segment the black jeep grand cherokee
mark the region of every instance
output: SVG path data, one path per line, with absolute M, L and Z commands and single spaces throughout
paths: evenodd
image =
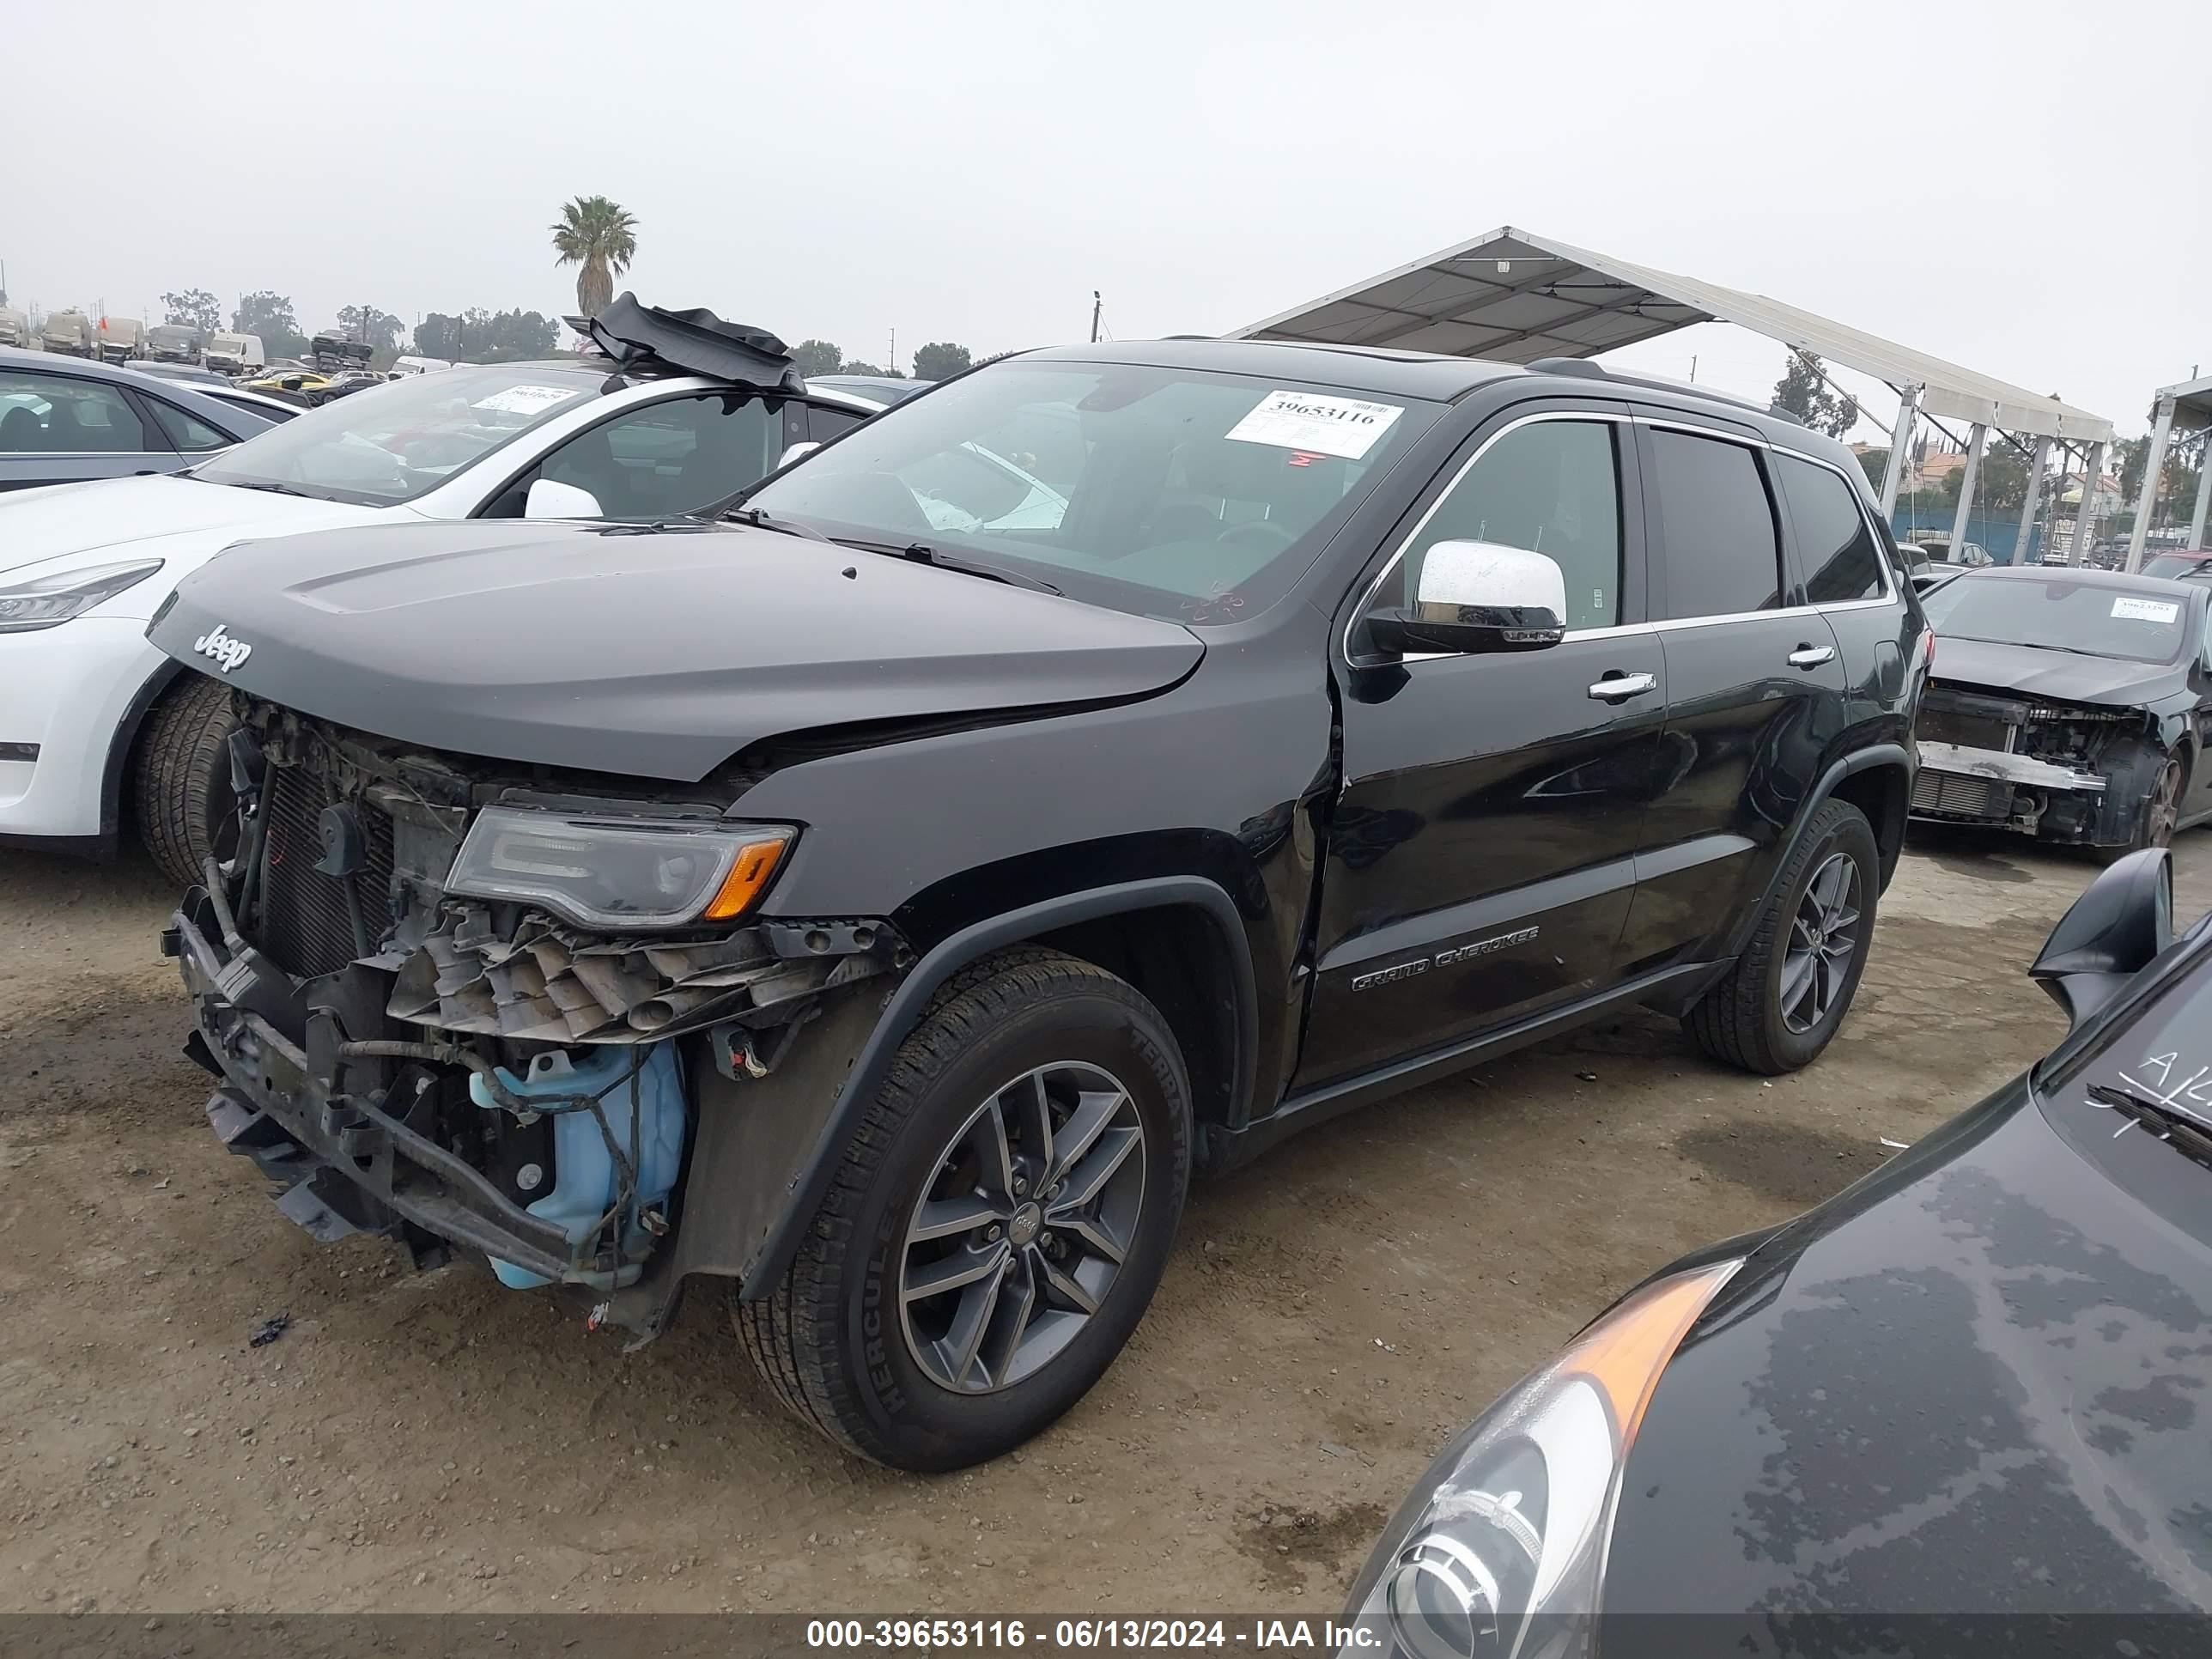
M 599 1322 L 656 1334 L 693 1276 L 727 1280 L 745 1345 L 790 1407 L 849 1449 L 906 1468 L 950 1468 L 1012 1447 L 1081 1397 L 1131 1334 L 1164 1267 L 1192 1170 L 1228 1166 L 1297 1127 L 1632 1003 L 1677 1012 L 1714 1056 L 1773 1073 L 1814 1060 L 1844 1018 L 1905 819 L 1926 631 L 1845 450 L 1741 404 L 1569 362 L 1518 368 L 1380 351 L 1195 341 L 1047 351 L 994 364 L 897 406 L 757 488 L 733 524 L 434 526 L 338 531 L 239 549 L 185 581 L 150 636 L 237 690 L 238 843 L 174 919 L 217 1131 L 283 1184 L 282 1207 L 319 1235 L 388 1233 L 428 1266 L 459 1252 L 516 1284 L 577 1287 Z

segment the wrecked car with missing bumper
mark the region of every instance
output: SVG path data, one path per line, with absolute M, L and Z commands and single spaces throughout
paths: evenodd
M 592 1324 L 653 1336 L 687 1287 L 725 1285 L 748 1353 L 785 1405 L 846 1448 L 902 1468 L 955 1468 L 1015 1446 L 1081 1399 L 1133 1333 L 1168 1261 L 1190 1175 L 1253 1156 L 1291 1130 L 1633 1004 L 1670 1012 L 1723 1062 L 1775 1074 L 1816 1059 L 1846 1017 L 1907 815 L 1910 730 L 1929 638 L 1851 458 L 1832 441 L 1706 392 L 1566 368 L 1224 341 L 1074 347 L 998 362 L 906 402 L 777 473 L 718 524 L 483 523 L 337 530 L 237 548 L 181 585 L 149 635 L 185 666 L 231 689 L 237 834 L 172 920 L 217 1133 L 270 1175 L 285 1212 L 320 1237 L 381 1234 L 427 1267 L 459 1258 L 574 1296 Z M 245 649 L 224 664 L 192 648 L 217 630 Z
M 1919 768 L 1911 803 L 1915 816 L 1934 821 L 1988 825 L 2113 855 L 2169 843 L 2174 832 L 2212 816 L 2212 769 L 2199 763 L 2212 723 L 2212 651 L 2204 585 L 2105 572 L 2000 568 L 1967 572 L 1922 598 L 1939 640 L 1936 665 L 1917 722 Z

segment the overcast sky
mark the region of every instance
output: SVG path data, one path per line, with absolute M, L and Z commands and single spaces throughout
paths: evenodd
M 985 352 L 1084 338 L 1094 288 L 1117 337 L 1227 330 L 1502 224 L 1771 295 L 2143 428 L 2151 390 L 2212 361 L 2211 7 L 2197 0 L 1678 3 L 1171 0 L 792 3 L 266 3 L 9 1 L 0 33 L 13 72 L 0 106 L 0 256 L 15 300 L 154 314 L 164 289 L 287 293 L 310 331 L 356 301 L 402 315 L 469 307 L 574 310 L 573 274 L 553 267 L 546 228 L 566 197 L 605 192 L 637 216 L 640 257 L 624 283 L 650 303 L 696 306 L 877 362 L 940 338 Z M 1779 368 L 1779 347 L 1711 325 L 1616 354 L 1620 361 L 1765 395 Z

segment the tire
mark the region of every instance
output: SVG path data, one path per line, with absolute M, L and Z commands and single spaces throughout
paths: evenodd
M 867 1109 L 783 1282 L 766 1298 L 732 1302 L 738 1334 L 769 1388 L 795 1415 L 849 1450 L 889 1466 L 926 1473 L 964 1468 L 1013 1449 L 1066 1412 L 1102 1376 L 1135 1328 L 1163 1273 L 1182 1211 L 1190 1163 L 1190 1091 L 1183 1060 L 1166 1021 L 1135 988 L 1100 968 L 1054 951 L 1027 947 L 988 957 L 953 977 L 897 1052 L 886 1082 Z M 1066 1105 L 1070 1076 L 1095 1082 L 1101 1074 L 1121 1088 L 1113 1118 L 1089 1145 L 1101 1163 L 1077 1158 L 1048 1193 L 1039 1189 L 1003 1226 L 916 1243 L 927 1204 L 942 1219 L 956 1205 L 986 1204 L 983 1184 L 1022 1191 L 1035 1140 L 1018 1139 L 1004 1182 L 962 1187 L 970 1170 L 962 1146 L 986 1144 L 988 1133 L 966 1129 L 1005 1100 L 1031 1101 L 1030 1078 L 1043 1077 L 1041 1093 Z M 1106 1199 L 1091 1203 L 1103 1228 L 1109 1200 L 1121 1261 L 1111 1269 L 1073 1232 L 1027 1218 L 1036 1200 L 1081 1186 L 1110 1154 L 1117 1158 Z M 1010 1261 L 999 1279 L 1013 1316 L 993 1312 L 973 1362 L 951 1357 L 974 1286 L 916 1297 L 930 1270 L 991 1258 Z M 1090 1277 L 1073 1289 L 1096 1306 L 1085 1317 L 1059 1288 L 1071 1274 Z M 1102 1085 L 1081 1100 L 1097 1122 L 1114 1091 Z M 1076 1139 L 1060 1120 L 1057 1152 L 1071 1152 Z M 1047 1253 L 1057 1251 L 1061 1279 L 1050 1282 Z
M 189 672 L 154 707 L 138 738 L 133 775 L 134 812 L 140 837 L 159 870 L 182 888 L 203 882 L 202 863 L 209 856 L 227 857 L 234 838 L 234 801 L 227 753 L 228 738 L 237 726 L 228 686 Z
M 1755 1074 L 1778 1075 L 1808 1066 L 1829 1044 L 1848 1012 L 1867 957 L 1880 886 L 1880 852 L 1868 820 L 1856 805 L 1832 799 L 1818 808 L 1786 864 L 1774 894 L 1736 964 L 1692 1009 L 1686 1023 L 1694 1040 L 1707 1055 Z M 1828 962 L 1813 970 L 1828 975 L 1818 988 L 1828 992 L 1816 1018 L 1808 1002 L 1785 1007 L 1784 975 L 1808 940 L 1797 925 L 1810 889 L 1840 858 L 1849 862 L 1855 883 L 1854 921 L 1848 955 L 1836 962 L 1831 940 L 1814 941 L 1814 949 L 1828 945 Z
M 2090 848 L 2093 860 L 2107 866 L 2131 854 L 2154 847 L 2170 847 L 2175 831 L 2180 803 L 2185 797 L 2191 771 L 2191 760 L 2186 750 L 2179 746 L 2160 756 L 2153 750 L 2156 768 L 2144 768 L 2149 774 L 2146 804 L 2131 839 L 2127 843 Z

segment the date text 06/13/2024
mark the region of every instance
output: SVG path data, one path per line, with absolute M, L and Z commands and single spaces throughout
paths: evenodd
M 1218 1619 L 1064 1619 L 1055 1620 L 933 1618 L 812 1620 L 806 1626 L 806 1644 L 810 1649 L 837 1650 L 1035 1650 L 1040 1652 L 1203 1648 L 1302 1649 L 1329 1652 L 1379 1645 L 1382 1634 L 1364 1626 L 1340 1626 L 1331 1620 L 1253 1619 L 1243 1622 Z

